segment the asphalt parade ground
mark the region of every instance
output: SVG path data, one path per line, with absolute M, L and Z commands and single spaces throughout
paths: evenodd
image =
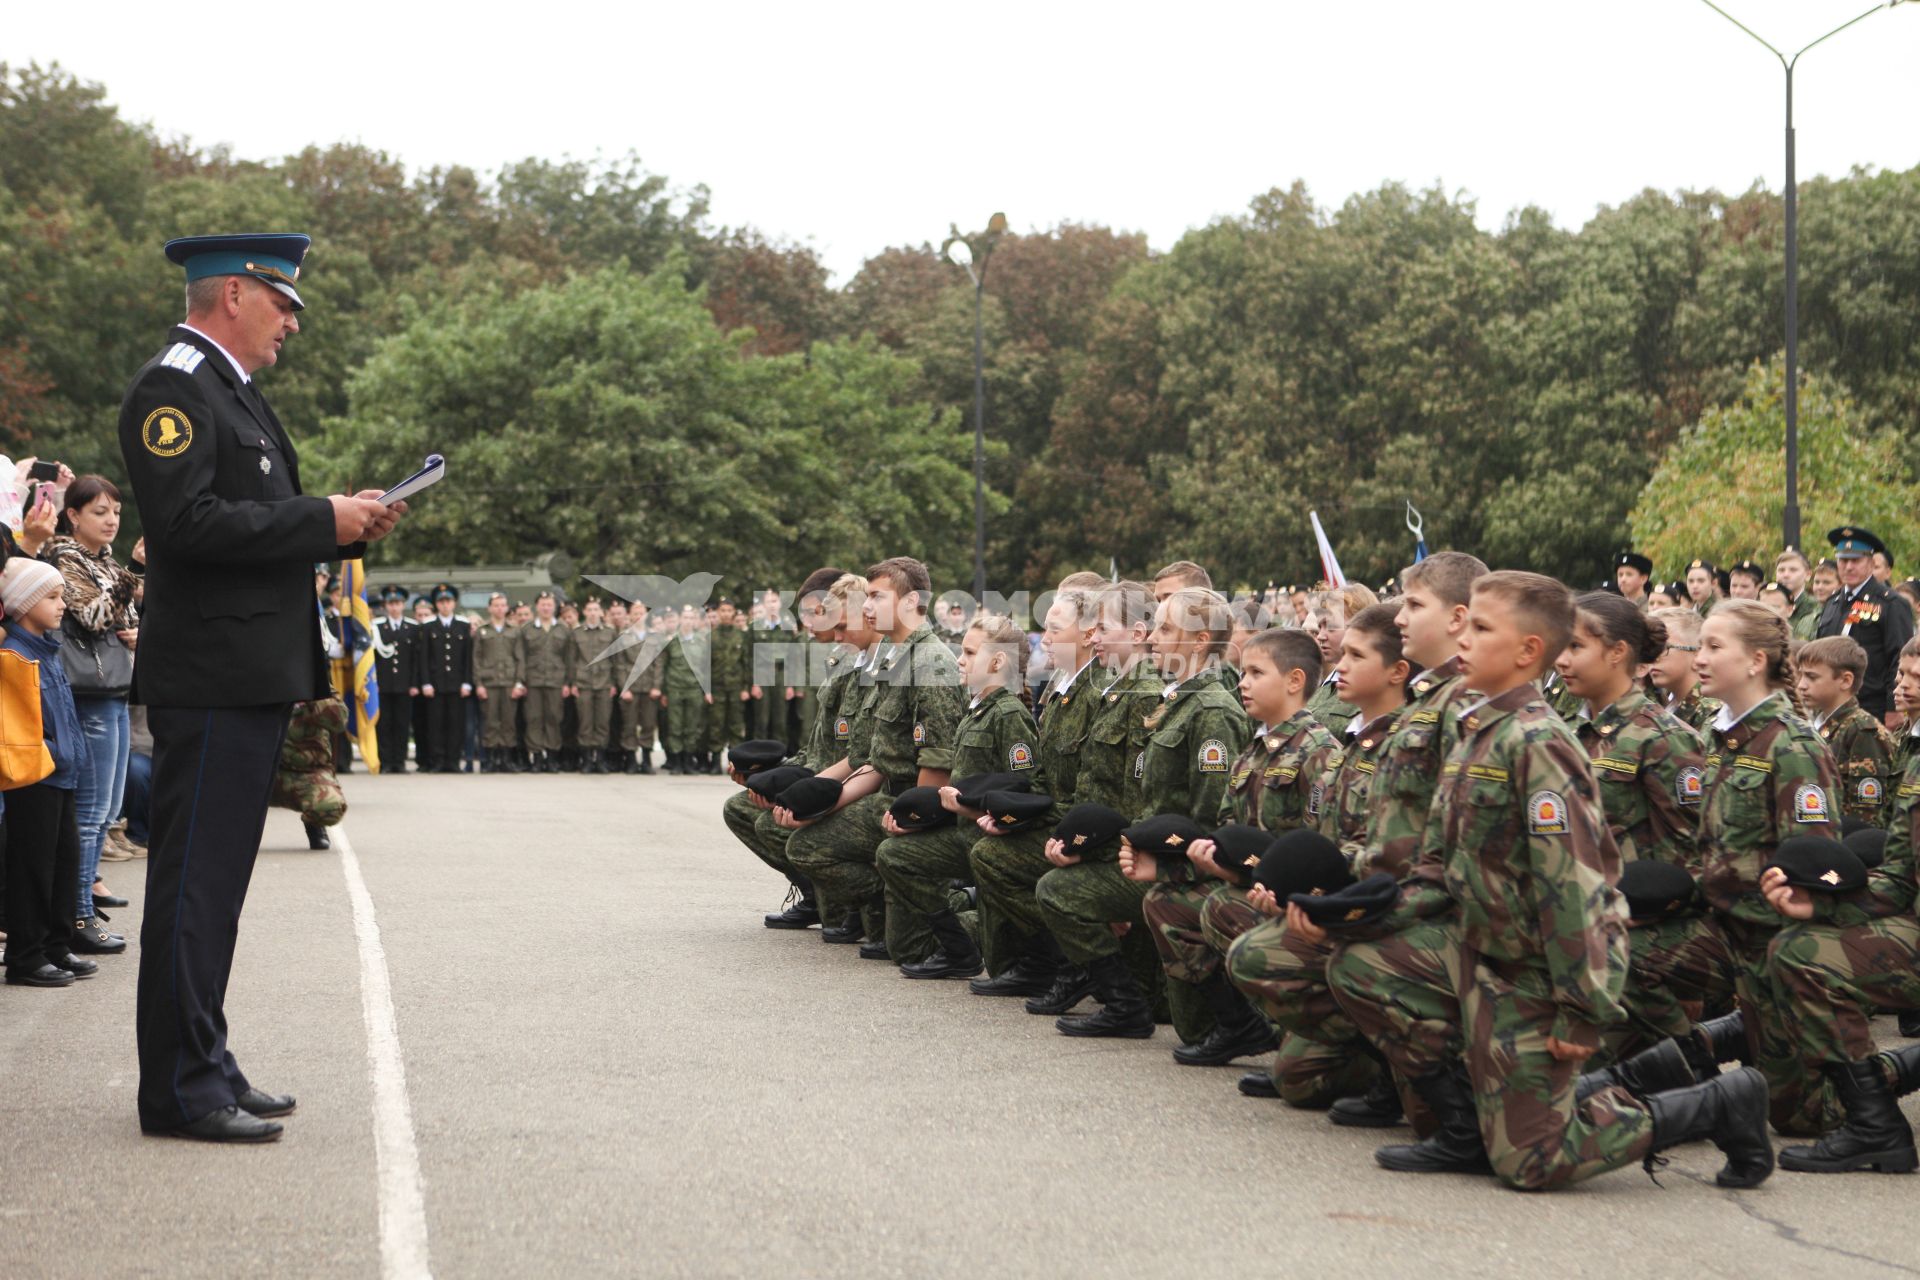
M 1678 1150 L 1656 1184 L 1633 1168 L 1562 1193 L 1527 1197 L 1478 1178 L 1390 1175 L 1369 1157 L 1382 1138 L 1235 1092 L 1238 1070 L 1177 1067 L 1168 1027 L 1148 1041 L 1071 1042 L 1011 1001 L 972 997 L 962 982 L 913 982 L 817 937 L 762 928 L 784 887 L 728 835 L 719 818 L 726 779 L 561 776 L 365 776 L 345 778 L 351 809 L 334 851 L 308 853 L 295 815 L 274 811 L 253 882 L 228 1001 L 233 1048 L 255 1085 L 299 1097 L 283 1141 L 253 1149 L 142 1138 L 135 1121 L 134 984 L 144 862 L 107 864 L 108 885 L 134 901 L 112 921 L 136 941 L 124 957 L 102 957 L 100 976 L 60 991 L 0 988 L 0 1277 L 1046 1276 L 1294 1275 L 1807 1277 L 1920 1275 L 1920 1177 L 1776 1175 L 1754 1192 L 1715 1189 L 1716 1151 L 1704 1144 Z

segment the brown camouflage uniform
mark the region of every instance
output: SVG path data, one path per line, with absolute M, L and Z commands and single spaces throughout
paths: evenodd
M 271 805 L 297 811 L 304 822 L 331 827 L 343 819 L 347 806 L 334 764 L 334 736 L 346 731 L 348 716 L 344 702 L 336 696 L 294 704 L 273 782 Z
M 1858 818 L 1874 826 L 1885 826 L 1889 809 L 1887 794 L 1901 775 L 1894 771 L 1892 762 L 1895 746 L 1893 735 L 1854 698 L 1850 698 L 1818 725 L 1818 731 L 1832 753 L 1841 779 L 1840 807 L 1842 815 Z

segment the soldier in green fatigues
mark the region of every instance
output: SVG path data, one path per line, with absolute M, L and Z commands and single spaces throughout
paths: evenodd
M 1885 826 L 1889 795 L 1897 777 L 1892 766 L 1895 740 L 1879 720 L 1861 707 L 1856 694 L 1868 668 L 1866 649 L 1848 636 L 1832 636 L 1808 641 L 1796 658 L 1797 682 L 1802 704 L 1833 756 L 1841 777 L 1840 812 L 1874 826 Z
M 914 979 L 972 978 L 982 971 L 981 954 L 947 901 L 951 881 L 971 879 L 969 852 L 983 830 L 979 823 L 984 813 L 961 804 L 958 791 L 950 785 L 941 789 L 941 806 L 955 815 L 955 824 L 923 831 L 904 831 L 889 812 L 880 820 L 887 837 L 878 846 L 874 863 L 886 887 L 888 914 L 914 918 L 933 935 L 937 947 L 921 961 L 900 960 L 901 974 Z M 955 730 L 950 772 L 957 781 L 993 772 L 1025 776 L 1033 793 L 1047 794 L 1048 780 L 1040 766 L 1035 721 L 1016 690 L 1024 689 L 1027 653 L 1025 633 L 1007 617 L 978 615 L 963 633 L 958 666 L 970 701 Z
M 474 692 L 482 707 L 483 772 L 521 772 L 516 758 L 515 690 L 523 681 L 516 630 L 508 621 L 508 600 L 497 591 L 488 598 L 488 619 L 474 630 L 473 641 Z
M 714 698 L 702 684 L 708 669 L 708 653 L 704 619 L 701 611 L 689 604 L 677 614 L 667 613 L 666 628 L 672 637 L 663 653 L 660 703 L 665 713 L 665 738 L 668 774 L 683 775 L 705 771 L 699 759 L 707 740 L 706 718 Z
M 1230 822 L 1254 826 L 1275 835 L 1317 823 L 1324 794 L 1321 778 L 1338 752 L 1334 738 L 1305 707 L 1308 691 L 1318 687 L 1321 651 L 1313 636 L 1298 630 L 1271 630 L 1247 643 L 1239 698 L 1252 720 L 1269 726 L 1253 737 L 1229 768 L 1225 799 L 1210 825 Z M 1270 1023 L 1230 981 L 1221 962 L 1234 941 L 1261 922 L 1236 878 L 1229 881 L 1212 856 L 1213 842 L 1202 839 L 1189 848 L 1187 861 L 1158 865 L 1142 911 L 1170 982 L 1189 986 L 1213 1017 L 1205 1038 L 1175 1047 L 1174 1060 L 1184 1065 L 1212 1066 L 1275 1049 L 1279 1043 Z M 1213 755 L 1203 741 L 1198 767 L 1201 772 L 1213 771 Z
M 607 623 L 625 647 L 610 658 L 617 691 L 610 706 L 615 722 L 611 732 L 617 743 L 617 754 L 612 761 L 612 772 L 653 774 L 652 752 L 657 728 L 658 703 L 650 691 L 657 688 L 661 655 L 657 653 L 636 671 L 635 667 L 648 637 L 645 605 L 637 603 L 632 611 L 616 597 L 607 607 Z
M 942 787 L 949 781 L 955 732 L 964 706 L 959 674 L 950 650 L 925 620 L 932 592 L 925 567 L 915 560 L 898 556 L 870 568 L 864 609 L 871 628 L 889 640 L 872 669 L 873 684 L 864 713 L 871 723 L 869 741 L 854 740 L 848 759 L 822 773 L 845 783 L 837 809 L 817 820 L 801 823 L 788 814 L 775 816 L 794 831 L 786 846 L 789 859 L 835 906 L 859 908 L 869 943 L 860 950 L 863 958 L 917 960 L 931 952 L 934 941 L 921 919 L 887 909 L 885 889 L 873 862 L 885 834 L 880 821 L 896 795 L 914 785 Z
M 1637 1094 L 1618 1082 L 1578 1089 L 1580 1064 L 1597 1049 L 1602 1028 L 1622 1019 L 1627 959 L 1626 910 L 1615 888 L 1620 864 L 1585 753 L 1534 683 L 1565 642 L 1575 621 L 1572 600 L 1563 585 L 1538 575 L 1505 571 L 1477 581 L 1460 656 L 1475 697 L 1461 712 L 1459 742 L 1449 755 L 1416 866 L 1433 870 L 1402 893 L 1427 899 L 1418 945 L 1394 952 L 1343 947 L 1329 973 L 1342 1007 L 1414 1086 L 1439 1120 L 1438 1131 L 1420 1144 L 1384 1147 L 1375 1156 L 1384 1167 L 1409 1172 L 1486 1171 L 1515 1187 L 1539 1191 L 1563 1187 L 1687 1141 L 1710 1137 L 1729 1157 L 1720 1185 L 1752 1187 L 1772 1172 L 1772 1152 L 1761 1111 L 1765 1082 L 1748 1068 L 1673 1091 Z
M 799 665 L 793 650 L 800 636 L 784 625 L 779 593 L 771 590 L 753 604 L 746 639 L 751 701 L 747 704 L 747 733 L 751 738 L 779 740 L 793 745 L 798 741 L 791 731 L 788 693 L 799 678 L 791 669 Z
M 706 753 L 703 762 L 706 773 L 720 774 L 723 754 L 728 746 L 745 738 L 747 704 L 751 699 L 751 664 L 747 632 L 742 629 L 737 611 L 731 600 L 723 597 L 717 604 L 715 622 L 709 635 L 711 704 L 708 711 Z
M 573 677 L 571 688 L 576 707 L 577 735 L 582 756 L 581 772 L 608 774 L 606 755 L 611 729 L 611 716 L 616 683 L 614 661 L 607 651 L 618 634 L 606 624 L 602 607 L 597 599 L 590 598 L 584 603 L 582 624 L 569 633 L 569 664 Z
M 1774 579 L 1786 594 L 1789 608 L 1788 622 L 1796 638 L 1810 640 L 1815 639 L 1822 602 L 1810 589 L 1812 567 L 1805 554 L 1794 548 L 1788 548 L 1777 557 L 1774 569 Z
M 557 620 L 554 595 L 544 590 L 536 598 L 534 619 L 515 633 L 520 677 L 513 696 L 524 701 L 526 746 L 532 757 L 533 772 L 558 772 L 557 752 L 561 749 L 564 692 L 572 683 L 569 631 Z

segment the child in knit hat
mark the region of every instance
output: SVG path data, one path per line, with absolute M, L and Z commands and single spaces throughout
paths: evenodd
M 74 899 L 80 859 L 74 788 L 88 752 L 59 650 L 64 580 L 58 569 L 18 554 L 8 559 L 0 576 L 0 606 L 4 606 L 7 634 L 0 646 L 37 664 L 44 740 L 56 767 L 47 779 L 9 792 L 6 797 L 8 946 L 6 956 L 7 984 L 59 988 L 97 971 L 96 963 L 73 954 Z

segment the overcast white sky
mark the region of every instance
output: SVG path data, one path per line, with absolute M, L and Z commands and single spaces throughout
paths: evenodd
M 201 4 L 186 18 L 146 3 L 12 4 L 0 35 L 0 60 L 54 62 L 104 85 L 127 116 L 249 158 L 273 158 L 310 144 L 360 140 L 418 168 L 456 162 L 489 171 L 514 158 L 639 154 L 649 170 L 712 188 L 714 219 L 812 243 L 843 284 L 866 256 L 888 245 L 939 240 L 952 220 L 971 230 L 1000 208 L 1021 231 L 1072 219 L 1143 231 L 1163 250 L 1189 228 L 1241 210 L 1255 193 L 1302 178 L 1324 206 L 1391 179 L 1469 192 L 1488 228 L 1529 202 L 1571 227 L 1644 188 L 1781 186 L 1783 72 L 1768 53 L 1697 0 L 1556 4 L 1532 0 L 1330 0 L 1233 3 L 789 4 L 337 3 L 298 8 Z M 1809 54 L 1796 75 L 1800 175 L 1839 174 L 1857 164 L 1900 170 L 1920 163 L 1914 96 L 1920 59 L 1920 2 L 1875 15 Z M 1864 9 L 1868 0 L 1722 0 L 1722 5 L 1788 53 Z

